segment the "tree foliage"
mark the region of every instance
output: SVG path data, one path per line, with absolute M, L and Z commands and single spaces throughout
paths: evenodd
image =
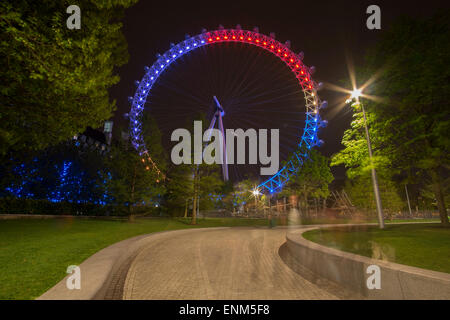
M 281 193 L 280 196 L 286 196 L 295 195 L 299 196 L 304 207 L 307 208 L 308 199 L 313 198 L 317 199 L 322 198 L 327 198 L 329 194 L 329 185 L 334 179 L 330 169 L 329 158 L 322 155 L 316 150 L 312 149 L 309 154 L 309 158 L 305 160 L 303 164 L 299 169 L 298 173 L 290 179 Z
M 194 152 L 191 152 L 191 164 L 187 164 L 173 165 L 169 167 L 169 178 L 167 183 L 168 191 L 167 196 L 169 207 L 177 211 L 186 205 L 186 200 L 193 203 L 192 210 L 192 223 L 196 224 L 196 211 L 199 204 L 198 200 L 200 197 L 200 204 L 202 209 L 212 209 L 221 197 L 225 185 L 222 179 L 220 165 L 216 164 L 210 164 L 203 163 L 198 165 L 194 163 Z M 204 114 L 197 114 L 193 120 L 190 119 L 186 121 L 185 128 L 193 128 L 193 121 L 201 121 L 204 129 L 206 120 Z M 191 131 L 191 140 L 190 144 L 192 148 L 194 144 L 193 129 L 187 129 Z
M 81 10 L 81 29 L 68 29 L 66 25 L 67 14 L 66 9 L 71 3 L 67 1 L 44 0 L 40 1 L 17 0 L 0 2 L 0 91 L 0 120 L 2 124 L 0 131 L 0 154 L 27 149 L 42 149 L 66 140 L 90 126 L 97 129 L 102 122 L 110 117 L 115 107 L 115 102 L 109 100 L 108 89 L 120 80 L 114 68 L 127 62 L 128 58 L 126 41 L 122 33 L 120 19 L 125 8 L 133 4 L 137 0 L 83 0 L 76 2 Z
M 0 168 L 0 197 L 41 200 L 45 199 L 53 203 L 65 202 L 73 204 L 91 204 L 116 206 L 118 213 L 132 214 L 139 210 L 148 212 L 150 207 L 159 206 L 165 192 L 165 186 L 161 178 L 151 167 L 147 161 L 140 156 L 127 140 L 114 140 L 109 153 L 100 152 L 100 149 L 79 145 L 77 140 L 70 140 L 64 143 L 15 158 L 7 159 L 3 157 Z M 153 158 L 161 168 L 166 168 L 165 154 L 161 144 L 161 134 L 153 119 L 146 117 L 146 125 L 144 129 L 144 137 L 150 150 L 154 151 Z
M 192 167 L 185 165 L 180 165 L 176 166 L 170 166 L 170 171 L 168 174 L 166 199 L 166 203 L 168 208 L 171 215 L 175 215 L 179 214 L 184 211 L 189 204 L 192 203 L 193 191 L 193 176 Z
M 105 166 L 103 171 L 105 178 L 105 189 L 114 199 L 114 204 L 128 208 L 130 214 L 134 213 L 136 207 L 160 206 L 160 203 L 166 191 L 165 185 L 160 175 L 153 169 L 151 165 L 145 157 L 139 155 L 128 140 L 118 141 L 112 146 L 112 150 L 105 162 Z M 146 114 L 143 119 L 144 121 L 144 127 L 143 134 L 147 147 L 151 152 L 151 156 L 161 170 L 166 169 L 167 165 L 166 155 L 161 142 L 161 133 L 153 118 Z
M 106 181 L 105 188 L 110 195 L 114 198 L 114 203 L 122 208 L 126 208 L 131 215 L 136 211 L 135 208 L 141 206 L 155 205 L 159 203 L 159 194 L 163 193 L 161 184 L 157 182 L 157 175 L 147 164 L 142 161 L 143 158 L 134 150 L 128 142 L 121 142 L 113 146 L 109 158 L 106 162 L 104 172 Z
M 365 174 L 351 180 L 347 180 L 344 188 L 353 203 L 356 207 L 365 211 L 369 214 L 375 214 L 376 205 L 373 190 L 373 186 L 370 174 Z M 392 180 L 386 179 L 379 179 L 379 190 L 384 212 L 394 214 L 404 209 L 405 203 L 398 193 L 397 186 Z
M 447 11 L 425 20 L 415 20 L 407 17 L 399 21 L 389 30 L 385 32 L 375 47 L 368 53 L 366 62 L 360 78 L 375 79 L 363 92 L 379 98 L 374 100 L 363 99 L 368 115 L 368 121 L 370 128 L 370 135 L 375 155 L 374 164 L 382 178 L 394 180 L 404 183 L 417 183 L 420 178 L 432 185 L 440 214 L 442 223 L 448 224 L 442 176 L 448 176 L 450 142 L 448 134 L 450 130 L 449 88 L 450 70 L 446 66 L 450 56 L 450 47 L 449 12 Z M 354 178 L 367 172 L 371 165 L 367 155 L 367 148 L 361 128 L 361 112 L 357 109 L 351 127 L 344 135 L 343 143 L 346 148 L 333 157 L 333 165 L 344 164 L 348 169 L 349 178 Z
M 46 199 L 52 202 L 67 202 L 75 204 L 84 204 L 88 203 L 104 205 L 110 201 L 108 194 L 104 192 L 102 186 L 104 182 L 100 173 L 104 165 L 104 158 L 99 151 L 90 149 L 82 150 L 77 146 L 75 141 L 68 141 L 61 144 L 17 158 L 3 159 L 0 172 L 0 197 L 13 197 L 23 199 Z

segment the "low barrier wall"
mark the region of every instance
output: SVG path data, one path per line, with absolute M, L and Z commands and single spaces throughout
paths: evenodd
M 287 234 L 287 242 L 288 254 L 300 264 L 311 271 L 320 276 L 337 283 L 361 295 L 370 299 L 450 299 L 450 274 L 422 269 L 369 258 L 326 247 L 305 239 L 302 234 L 307 231 L 320 228 L 314 227 L 294 231 Z M 380 268 L 380 289 L 368 289 L 367 280 L 372 274 L 367 272 L 368 266 L 375 265 Z

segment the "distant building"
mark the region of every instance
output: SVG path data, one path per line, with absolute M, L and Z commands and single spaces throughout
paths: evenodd
M 104 128 L 103 132 L 105 135 L 107 144 L 110 145 L 111 143 L 112 135 L 113 121 L 106 121 L 104 124 Z

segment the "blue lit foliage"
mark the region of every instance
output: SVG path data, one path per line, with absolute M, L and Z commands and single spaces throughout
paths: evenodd
M 226 195 L 221 194 L 217 194 L 209 193 L 208 196 L 211 201 L 216 202 L 221 202 L 225 196 Z
M 1 181 L 0 197 L 11 197 L 26 199 L 44 199 L 54 202 L 65 202 L 81 204 L 99 204 L 103 205 L 109 203 L 112 199 L 103 185 L 107 183 L 108 175 L 104 177 L 101 173 L 102 167 L 102 157 L 94 151 L 87 153 L 80 154 L 78 149 L 75 145 L 68 143 L 44 151 L 31 159 L 12 159 L 7 166 L 3 166 L 0 177 Z
M 223 194 L 210 193 L 200 198 L 200 208 L 202 208 L 202 210 L 219 209 L 223 207 L 223 201 L 222 201 L 225 197 L 225 195 Z

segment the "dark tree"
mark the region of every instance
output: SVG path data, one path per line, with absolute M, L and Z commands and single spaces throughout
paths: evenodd
M 388 182 L 397 182 L 403 188 L 405 183 L 429 185 L 433 191 L 442 224 L 448 226 L 449 222 L 446 207 L 444 182 L 448 180 L 450 142 L 449 138 L 450 122 L 449 94 L 450 90 L 450 70 L 447 66 L 450 56 L 450 33 L 449 26 L 450 16 L 448 11 L 426 20 L 402 19 L 384 33 L 377 44 L 367 55 L 367 61 L 357 78 L 375 79 L 364 89 L 364 93 L 377 98 L 371 99 L 362 98 L 367 112 L 367 117 L 374 154 L 373 165 L 369 160 L 363 128 L 362 113 L 359 107 L 354 105 L 354 120 L 350 129 L 346 131 L 342 142 L 346 148 L 333 157 L 333 165 L 343 164 L 348 168 L 347 175 L 354 180 L 367 175 L 372 165 L 376 167 L 382 183 L 383 179 Z
M 81 29 L 67 29 L 66 20 L 69 16 L 65 11 L 72 2 L 48 0 L 37 1 L 25 0 L 1 1 L 0 6 L 0 118 L 2 124 L 0 131 L 0 155 L 12 151 L 20 151 L 32 149 L 42 149 L 50 145 L 55 145 L 83 131 L 88 126 L 98 128 L 104 120 L 110 118 L 115 107 L 115 102 L 109 100 L 108 89 L 120 80 L 114 69 L 128 61 L 127 44 L 122 32 L 120 20 L 125 8 L 133 4 L 137 0 L 81 0 L 76 3 L 81 8 Z
M 450 13 L 446 11 L 426 20 L 403 19 L 384 35 L 369 57 L 368 62 L 371 73 L 380 72 L 380 76 L 371 89 L 371 94 L 386 98 L 384 102 L 372 104 L 370 111 L 376 115 L 376 125 L 381 135 L 380 147 L 388 158 L 393 169 L 406 171 L 412 178 L 416 175 L 422 175 L 431 182 L 442 224 L 449 225 L 444 196 L 443 176 L 447 174 L 449 166 L 450 144 L 449 136 L 450 128 L 450 110 L 449 106 L 450 80 L 450 70 L 447 65 L 450 58 Z

